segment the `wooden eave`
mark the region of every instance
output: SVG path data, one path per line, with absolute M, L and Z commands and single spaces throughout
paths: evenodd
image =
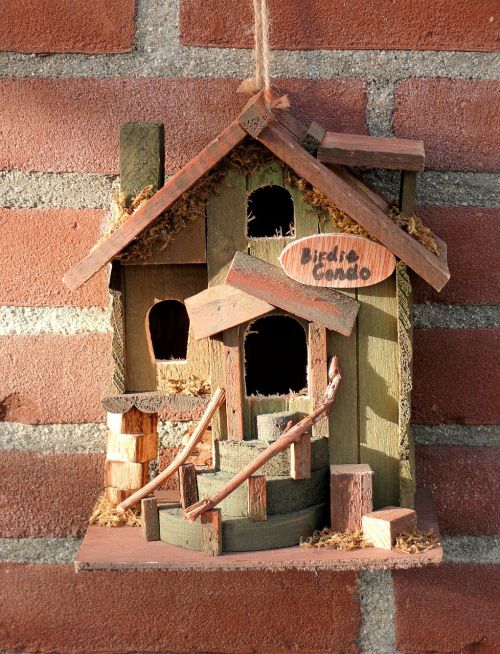
M 64 276 L 63 281 L 71 289 L 76 289 L 95 274 L 126 247 L 161 214 L 174 204 L 177 199 L 226 156 L 248 135 L 259 141 L 281 160 L 351 217 L 438 291 L 442 289 L 450 277 L 446 257 L 446 247 L 440 241 L 441 253 L 438 257 L 396 225 L 373 197 L 374 193 L 359 180 L 354 184 L 346 180 L 344 176 L 330 169 L 309 153 L 297 139 L 308 135 L 298 121 L 288 112 L 281 109 L 276 110 L 277 119 L 264 99 L 262 91 L 249 101 L 240 114 L 228 127 L 175 175 L 102 243 L 93 250 Z

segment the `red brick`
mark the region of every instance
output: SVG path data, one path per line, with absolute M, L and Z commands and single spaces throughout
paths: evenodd
M 18 210 L 0 209 L 0 242 L 8 244 L 2 251 L 0 262 L 0 305 L 31 306 L 54 306 L 71 305 L 82 306 L 97 305 L 103 307 L 108 303 L 107 274 L 106 268 L 76 292 L 70 291 L 62 282 L 62 276 L 69 268 L 86 255 L 98 238 L 100 224 L 105 213 L 101 211 L 79 211 L 68 209 L 26 209 Z
M 0 420 L 35 424 L 100 422 L 104 420 L 104 413 L 100 401 L 110 382 L 112 367 L 110 334 L 89 333 L 74 335 L 20 335 L 0 337 L 0 360 L 2 364 L 2 374 L 0 378 Z
M 289 50 L 300 49 L 390 49 L 439 50 L 495 50 L 497 46 L 496 24 L 497 6 L 494 0 L 479 0 L 473 3 L 463 0 L 451 4 L 445 0 L 421 4 L 406 0 L 399 0 L 395 3 L 388 0 L 351 0 L 347 3 L 340 0 L 315 0 L 307 3 L 307 11 L 301 2 L 290 3 L 285 0 L 274 0 L 269 7 L 272 28 L 270 37 L 272 47 Z M 181 42 L 186 45 L 228 47 L 252 47 L 252 32 L 253 26 L 252 3 L 242 0 L 181 0 Z M 227 16 L 237 16 L 237 20 L 229 20 Z
M 356 575 L 351 572 L 333 572 L 277 571 L 140 571 L 114 572 L 100 571 L 76 574 L 71 565 L 37 565 L 3 564 L 0 568 L 0 584 L 3 602 L 0 647 L 7 650 L 57 652 L 72 654 L 138 652 L 170 652 L 174 654 L 204 652 L 223 654 L 283 654 L 291 651 L 305 654 L 333 652 L 353 654 L 359 651 L 354 639 L 358 637 L 360 617 L 356 594 Z
M 0 24 L 0 50 L 28 53 L 55 53 L 59 52 L 92 53 L 113 53 L 130 51 L 133 46 L 135 31 L 134 0 L 86 0 L 82 3 L 71 0 L 2 0 L 2 20 Z
M 409 79 L 402 82 L 397 89 L 393 121 L 393 125 L 396 136 L 400 137 L 420 139 L 424 141 L 426 152 L 426 168 L 442 170 L 493 172 L 500 170 L 500 133 L 498 129 L 498 107 L 500 103 L 500 81 L 488 81 L 434 79 Z
M 165 126 L 168 170 L 174 172 L 191 158 L 235 117 L 246 101 L 245 97 L 235 92 L 240 81 L 233 79 L 142 78 L 138 79 L 59 79 L 35 78 L 9 79 L 0 79 L 0 126 L 0 169 L 15 169 L 45 171 L 90 171 L 114 174 L 119 172 L 119 127 L 123 122 L 138 120 L 163 122 Z M 366 92 L 363 81 L 356 79 L 311 81 L 305 80 L 276 80 L 279 85 L 297 105 L 297 117 L 307 120 L 315 117 L 328 128 L 361 132 L 365 131 Z
M 104 454 L 39 454 L 31 452 L 11 451 L 0 451 L 0 537 L 17 538 L 78 536 L 85 532 L 91 512 L 103 487 Z
M 446 533 L 481 535 L 493 535 L 500 534 L 500 495 L 498 491 L 500 480 L 500 448 L 487 448 L 460 446 L 434 446 L 420 445 L 416 447 L 417 475 L 417 486 L 431 488 L 438 515 L 440 529 Z
M 496 209 L 479 209 L 460 207 L 420 207 L 417 213 L 448 245 L 448 261 L 452 278 L 440 293 L 436 292 L 418 276 L 413 276 L 414 290 L 414 299 L 416 303 L 435 302 L 466 304 L 500 304 L 500 282 L 498 270 L 492 263 L 497 259 L 500 242 L 500 211 Z M 486 274 L 487 262 L 492 264 Z
M 396 604 L 396 649 L 403 654 L 422 654 L 426 653 L 441 654 L 494 654 L 500 652 L 500 604 L 498 600 L 498 589 L 500 585 L 500 565 L 453 565 L 449 564 L 436 567 L 393 571 L 393 575 Z
M 414 333 L 414 386 L 412 394 L 414 422 L 436 424 L 450 423 L 467 424 L 497 424 L 500 420 L 499 373 L 495 355 L 500 350 L 500 329 L 417 329 Z

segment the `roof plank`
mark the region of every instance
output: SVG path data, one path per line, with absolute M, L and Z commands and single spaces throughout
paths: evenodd
M 424 170 L 425 154 L 423 141 L 389 137 L 379 137 L 331 132 L 327 131 L 322 140 L 317 152 L 318 160 L 326 164 L 339 164 L 362 167 L 374 167 L 403 170 L 418 171 Z
M 223 331 L 239 325 L 244 322 L 252 320 L 268 313 L 275 308 L 271 304 L 230 286 L 218 284 L 184 300 L 196 340 L 217 334 Z
M 344 211 L 395 254 L 438 291 L 446 284 L 450 276 L 445 257 L 435 255 L 394 223 L 391 219 L 366 193 L 362 193 L 359 188 L 351 184 L 312 156 L 299 144 L 285 128 L 275 121 L 259 134 L 258 140 L 279 158 L 293 168 L 297 173 L 330 199 L 340 209 Z
M 201 151 L 146 202 L 102 243 L 90 252 L 86 257 L 64 275 L 63 281 L 70 289 L 75 290 L 90 278 L 115 256 L 131 243 L 136 237 L 175 202 L 181 195 L 192 187 L 198 180 L 218 163 L 236 146 L 248 135 L 235 119 L 229 126 Z
M 350 335 L 354 325 L 359 307 L 358 303 L 347 296 L 333 289 L 313 287 L 301 284 L 291 279 L 280 269 L 268 263 L 242 252 L 236 252 L 226 278 L 226 284 L 309 321 L 314 322 L 345 335 Z

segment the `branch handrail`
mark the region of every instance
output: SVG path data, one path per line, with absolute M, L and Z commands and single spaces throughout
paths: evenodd
M 282 451 L 286 449 L 296 442 L 318 421 L 328 415 L 334 400 L 337 389 L 341 379 L 341 375 L 337 357 L 333 357 L 328 374 L 329 382 L 322 399 L 314 411 L 292 427 L 287 426 L 283 433 L 278 439 L 262 452 L 242 470 L 238 473 L 214 495 L 210 498 L 199 501 L 184 510 L 184 517 L 193 522 L 202 514 L 216 506 L 251 476 L 268 461 Z
M 120 514 L 132 506 L 151 493 L 172 476 L 186 461 L 194 448 L 200 441 L 217 410 L 225 402 L 225 390 L 221 388 L 217 388 L 213 394 L 211 399 L 207 406 L 201 419 L 184 447 L 166 469 L 159 473 L 156 477 L 117 506 L 116 509 Z

